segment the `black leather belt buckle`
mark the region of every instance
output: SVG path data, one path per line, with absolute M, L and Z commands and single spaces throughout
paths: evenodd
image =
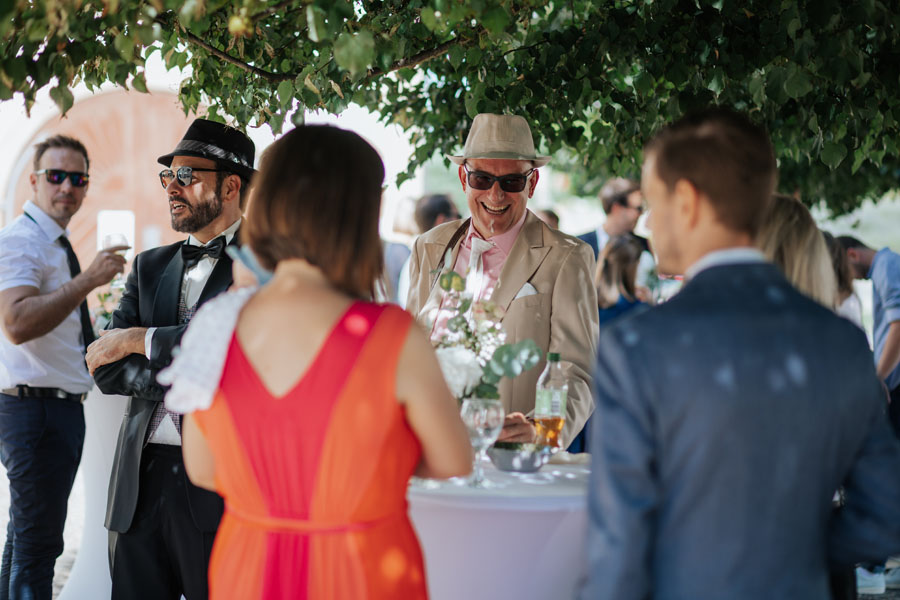
M 43 398 L 56 398 L 81 403 L 83 402 L 87 394 L 72 394 L 58 388 L 42 387 L 35 387 L 24 385 L 20 385 L 14 388 L 0 390 L 1 393 L 22 398 L 30 397 Z

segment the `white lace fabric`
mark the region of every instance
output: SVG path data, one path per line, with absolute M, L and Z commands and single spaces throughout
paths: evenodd
M 196 313 L 182 338 L 182 342 L 171 364 L 157 375 L 157 382 L 171 386 L 165 398 L 165 406 L 169 411 L 184 414 L 207 409 L 211 406 L 220 382 L 228 349 L 241 309 L 257 290 L 257 287 L 247 287 L 224 293 L 204 304 Z

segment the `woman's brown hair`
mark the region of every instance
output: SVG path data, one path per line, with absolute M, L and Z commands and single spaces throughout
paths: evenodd
M 600 308 L 607 308 L 616 304 L 622 295 L 630 302 L 635 301 L 636 293 L 635 277 L 643 247 L 633 235 L 613 236 L 601 251 L 597 266 L 595 280 L 598 296 L 598 303 Z
M 301 258 L 318 267 L 334 287 L 356 298 L 373 298 L 376 280 L 382 272 L 382 252 L 378 226 L 384 167 L 376 150 L 356 133 L 325 125 L 304 125 L 290 131 L 269 147 L 262 157 L 259 173 L 255 177 L 243 235 L 264 268 L 273 269 L 280 260 Z

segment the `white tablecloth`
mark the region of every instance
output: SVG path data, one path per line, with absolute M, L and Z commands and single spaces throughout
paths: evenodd
M 468 488 L 463 482 L 452 480 L 448 482 L 414 481 L 409 490 L 410 514 L 423 548 L 431 600 L 529 599 L 534 598 L 572 599 L 586 571 L 584 546 L 587 521 L 586 496 L 589 468 L 582 466 L 545 465 L 537 474 L 512 474 L 499 471 L 490 466 L 485 467 L 487 478 L 501 487 L 483 490 Z

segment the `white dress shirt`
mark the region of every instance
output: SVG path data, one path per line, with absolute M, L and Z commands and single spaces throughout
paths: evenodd
M 218 260 L 207 256 L 200 259 L 196 265 L 184 271 L 181 292 L 186 307 L 191 308 L 196 304 Z M 181 438 L 170 416 L 166 415 L 155 432 L 149 437 L 148 442 L 152 443 L 172 445 L 181 445 Z M 219 235 L 225 235 L 226 244 L 231 242 L 241 223 L 240 218 Z M 156 328 L 148 328 L 145 338 L 145 353 L 148 359 L 151 357 L 152 338 Z M 195 246 L 204 246 L 191 234 L 185 243 Z
M 712 267 L 730 264 L 741 264 L 766 262 L 764 255 L 758 249 L 750 247 L 732 247 L 713 251 L 704 255 L 685 270 L 685 279 L 687 280 L 694 277 L 702 271 Z
M 89 392 L 94 384 L 85 366 L 80 313 L 77 306 L 56 328 L 44 335 L 17 346 L 11 343 L 4 335 L 0 335 L 0 388 L 10 388 L 20 385 L 58 388 L 75 395 Z M 52 292 L 71 280 L 71 276 L 65 250 L 57 240 L 68 233 L 31 201 L 27 201 L 24 207 L 25 215 L 20 216 L 0 231 L 0 291 L 21 286 L 37 287 L 40 296 Z

